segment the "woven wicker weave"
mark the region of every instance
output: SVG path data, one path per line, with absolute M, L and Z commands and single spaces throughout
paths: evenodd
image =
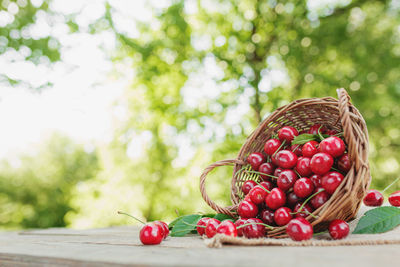
M 332 97 L 301 99 L 279 108 L 266 118 L 247 139 L 240 151 L 236 159 L 218 161 L 210 165 L 205 169 L 200 178 L 200 190 L 204 199 L 209 206 L 219 213 L 223 213 L 232 216 L 236 216 L 236 210 L 239 203 L 244 197 L 241 187 L 244 181 L 251 179 L 255 180 L 259 179 L 257 174 L 249 174 L 242 171 L 244 166 L 248 165 L 245 161 L 249 154 L 255 152 L 263 152 L 264 143 L 282 127 L 286 125 L 294 126 L 300 131 L 307 129 L 314 124 L 322 124 L 328 128 L 343 133 L 352 166 L 339 187 L 331 197 L 328 202 L 313 212 L 313 216 L 307 218 L 314 227 L 314 230 L 324 229 L 329 221 L 336 219 L 342 219 L 348 221 L 355 217 L 371 180 L 368 161 L 368 134 L 366 124 L 361 114 L 350 102 L 350 97 L 344 88 L 337 90 L 338 100 Z M 228 207 L 220 207 L 206 194 L 205 182 L 207 174 L 214 168 L 225 165 L 234 166 L 231 188 L 231 200 L 233 205 Z M 269 237 L 280 238 L 287 237 L 284 227 L 279 227 L 267 233 Z

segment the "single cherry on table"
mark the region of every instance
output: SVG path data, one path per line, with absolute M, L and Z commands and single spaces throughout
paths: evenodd
M 366 206 L 370 206 L 375 207 L 380 206 L 383 204 L 384 198 L 382 194 L 382 193 L 377 190 L 372 189 L 368 191 L 363 200 L 363 201 Z
M 342 239 L 348 236 L 349 232 L 349 227 L 348 223 L 342 220 L 336 219 L 330 223 L 328 230 L 331 237 L 336 240 L 338 239 Z
M 397 191 L 393 193 L 389 196 L 389 202 L 392 206 L 399 207 L 400 205 L 400 191 Z

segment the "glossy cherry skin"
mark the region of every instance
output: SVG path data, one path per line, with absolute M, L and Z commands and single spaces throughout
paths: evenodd
M 313 210 L 311 206 L 307 203 L 301 209 L 301 207 L 303 203 L 300 203 L 300 202 L 296 204 L 294 209 L 293 210 L 294 213 L 296 213 L 295 217 L 301 217 L 305 218 L 309 216 L 309 214 L 313 212 Z
M 397 192 L 394 192 L 390 195 L 388 201 L 389 199 L 389 203 L 393 206 L 398 207 L 400 206 L 400 191 L 395 191 Z
M 329 224 L 329 228 L 328 228 L 330 236 L 335 240 L 342 239 L 348 236 L 350 230 L 349 227 L 348 223 L 342 220 L 336 219 Z
M 277 177 L 279 177 L 280 173 L 285 169 L 278 167 L 277 167 L 274 172 L 274 176 Z
M 264 181 L 262 182 L 258 185 L 268 190 L 269 191 L 273 189 L 274 188 L 274 184 L 270 181 Z
M 319 124 L 314 124 L 313 127 L 312 125 L 308 131 L 309 134 L 316 134 L 314 135 L 318 134 L 318 129 L 321 134 L 325 133 L 327 129 L 326 128 L 325 126 L 320 127 L 322 126 Z
M 208 220 L 211 218 L 207 217 L 204 217 L 200 219 L 197 224 L 198 227 L 196 227 L 197 232 L 200 236 L 204 235 L 205 231 L 205 225 L 206 227 Z
M 303 198 L 307 197 L 312 194 L 312 193 L 314 190 L 314 185 L 312 181 L 308 178 L 303 178 L 305 177 L 298 179 L 293 186 L 294 192 L 298 197 Z
M 277 181 L 277 185 L 282 191 L 286 191 L 293 187 L 297 179 L 297 177 L 296 173 L 292 170 L 286 169 L 288 170 L 283 170 L 280 174 Z
M 310 165 L 312 172 L 316 174 L 323 175 L 330 171 L 331 168 L 334 162 L 332 156 L 326 153 L 317 153 L 311 158 Z
M 274 214 L 274 218 L 275 222 L 278 226 L 282 226 L 288 224 L 292 218 L 291 212 L 292 212 L 289 208 L 285 207 L 280 207 L 282 208 L 277 209 Z
M 237 236 L 241 236 L 240 237 L 244 235 L 243 230 L 243 228 L 237 228 L 240 226 L 246 223 L 247 221 L 247 219 L 239 219 L 237 220 L 236 220 L 235 224 L 237 231 Z
M 289 192 L 291 193 L 287 194 L 287 206 L 292 207 L 292 208 L 298 203 L 302 201 L 303 199 L 298 197 L 294 192 Z
M 325 190 L 328 194 L 333 194 L 337 188 L 341 183 L 342 182 L 344 177 L 341 173 L 333 171 L 326 174 L 321 178 L 321 185 Z
M 250 191 L 251 189 L 257 185 L 257 183 L 256 182 L 252 180 L 247 180 L 249 181 L 244 182 L 242 186 L 242 191 L 246 196 Z
M 322 152 L 329 154 L 333 157 L 335 158 L 340 156 L 344 154 L 346 148 L 345 145 L 344 141 L 338 137 L 334 136 L 331 136 L 321 141 L 319 145 L 319 151 Z
M 264 147 L 264 151 L 267 155 L 271 156 L 272 155 L 278 150 L 281 145 L 281 141 L 277 139 L 270 139 L 265 143 Z
M 251 165 L 253 170 L 258 171 L 260 165 L 264 162 L 265 162 L 265 157 L 262 153 L 254 152 L 255 153 L 251 153 L 247 158 L 247 162 Z
M 307 177 L 312 174 L 312 169 L 311 171 L 310 163 L 311 159 L 307 157 L 299 157 L 295 169 L 301 176 L 307 176 Z
M 221 222 L 219 220 L 212 218 L 210 218 L 207 223 L 206 226 L 205 231 L 205 235 L 209 238 L 211 238 L 215 236 L 217 232 L 217 228 Z
M 298 157 L 292 152 L 288 150 L 280 150 L 276 155 L 276 160 L 279 167 L 286 169 L 290 169 L 296 166 L 297 161 Z
M 295 241 L 299 241 L 308 240 L 312 238 L 313 234 L 313 229 L 310 223 L 305 219 L 301 217 L 297 217 L 299 218 L 292 219 L 288 224 L 286 228 L 286 232 L 291 239 Z
M 291 145 L 289 150 L 291 151 L 298 156 L 298 157 L 302 155 L 302 145 L 296 144 L 295 145 Z
M 315 209 L 317 209 L 323 205 L 329 200 L 330 196 L 325 190 L 321 191 L 323 189 L 321 186 L 319 189 L 318 187 L 315 191 L 315 192 L 322 191 L 318 194 L 311 198 L 310 202 L 311 206 Z
M 299 134 L 296 128 L 289 126 L 283 126 L 278 132 L 278 137 L 282 143 L 285 139 L 287 145 L 288 144 L 291 143 L 291 142 L 295 137 L 299 135 Z
M 315 188 L 320 187 L 321 187 L 321 178 L 322 178 L 321 176 L 317 174 L 314 174 L 309 177 L 310 179 L 314 184 Z
M 265 202 L 268 208 L 275 210 L 285 205 L 286 201 L 286 196 L 284 192 L 280 189 L 279 188 L 275 188 L 271 190 L 270 194 L 266 197 Z
M 350 159 L 347 153 L 344 153 L 339 159 L 337 164 L 339 169 L 340 170 L 346 173 L 350 170 L 351 166 L 351 164 Z
M 153 245 L 160 244 L 164 238 L 164 234 L 163 236 L 164 231 L 162 226 L 153 222 L 152 223 L 148 223 L 144 225 L 140 231 L 139 237 L 141 242 L 145 245 Z
M 244 236 L 248 238 L 260 238 L 265 236 L 265 226 L 257 224 L 252 224 L 244 227 L 243 230 Z M 263 223 L 260 219 L 256 218 L 249 218 L 246 223 Z
M 228 220 L 223 220 L 218 226 L 216 230 L 218 234 L 223 234 L 228 236 L 237 237 L 238 235 L 236 226 L 232 221 Z
M 251 202 L 258 205 L 264 202 L 266 197 L 268 193 L 266 190 L 261 187 L 261 186 L 258 185 L 256 186 L 250 190 L 249 194 Z M 255 216 L 251 216 L 249 217 L 253 217 Z
M 302 154 L 304 157 L 308 157 L 310 158 L 314 155 L 320 151 L 318 151 L 318 147 L 319 143 L 316 141 L 308 141 L 310 142 L 305 143 L 302 148 Z
M 367 193 L 363 200 L 364 204 L 367 206 L 371 206 L 375 207 L 380 206 L 383 204 L 384 198 L 382 194 L 379 191 L 375 190 L 372 189 L 372 190 L 367 191 Z
M 266 224 L 271 226 L 275 225 L 274 215 L 274 211 L 269 209 L 266 209 L 262 211 L 260 215 L 261 220 Z
M 269 175 L 273 175 L 275 168 L 274 164 L 267 162 L 268 163 L 263 163 L 259 166 L 259 170 L 257 170 L 261 173 L 264 173 Z M 260 175 L 263 180 L 269 180 L 272 178 L 266 175 Z
M 169 228 L 167 224 L 165 222 L 161 221 L 155 221 L 153 222 L 161 226 L 163 230 L 163 238 L 166 239 L 168 237 L 169 233 Z
M 255 204 L 250 201 L 242 200 L 239 204 L 237 212 L 241 218 L 249 218 L 256 217 L 258 213 L 258 208 Z

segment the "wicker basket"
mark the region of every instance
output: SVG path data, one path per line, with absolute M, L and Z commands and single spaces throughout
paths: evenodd
M 200 178 L 200 191 L 207 204 L 216 211 L 235 217 L 238 204 L 245 197 L 240 187 L 248 179 L 257 180 L 259 175 L 237 172 L 247 165 L 246 159 L 249 154 L 255 152 L 263 152 L 263 147 L 266 141 L 282 127 L 286 125 L 294 126 L 300 131 L 307 129 L 314 124 L 322 124 L 329 129 L 343 132 L 352 166 L 339 187 L 327 202 L 313 212 L 313 216 L 307 218 L 316 230 L 325 229 L 328 222 L 334 219 L 342 219 L 348 221 L 355 217 L 371 180 L 368 161 L 368 134 L 366 124 L 361 114 L 350 102 L 350 97 L 344 88 L 337 90 L 338 100 L 332 97 L 301 99 L 279 108 L 266 118 L 247 139 L 240 151 L 236 159 L 218 161 L 208 166 L 203 172 Z M 225 165 L 234 166 L 231 188 L 231 200 L 233 205 L 228 207 L 220 207 L 206 194 L 205 182 L 207 174 L 216 167 Z M 287 237 L 284 227 L 278 227 L 267 232 L 269 237 L 280 238 Z

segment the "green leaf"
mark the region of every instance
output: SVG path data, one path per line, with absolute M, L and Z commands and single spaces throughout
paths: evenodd
M 177 222 L 174 221 L 173 227 L 171 232 L 171 236 L 177 237 L 181 237 L 189 233 L 196 228 L 195 226 L 200 218 L 203 216 L 198 214 L 194 214 L 192 215 L 187 215 L 180 217 L 175 221 Z
M 231 221 L 235 220 L 230 216 L 225 214 L 217 214 L 214 216 L 212 217 L 220 221 L 227 220 L 233 220 Z
M 293 139 L 292 144 L 297 144 L 301 145 L 313 140 L 317 140 L 318 139 L 316 135 L 305 133 L 307 134 L 302 134 L 297 136 Z
M 355 231 L 354 229 L 353 234 L 367 234 L 382 233 L 390 230 L 394 228 L 400 224 L 400 209 L 395 207 L 384 206 L 386 207 L 381 207 L 370 210 L 365 213 L 361 218 L 357 225 Z

